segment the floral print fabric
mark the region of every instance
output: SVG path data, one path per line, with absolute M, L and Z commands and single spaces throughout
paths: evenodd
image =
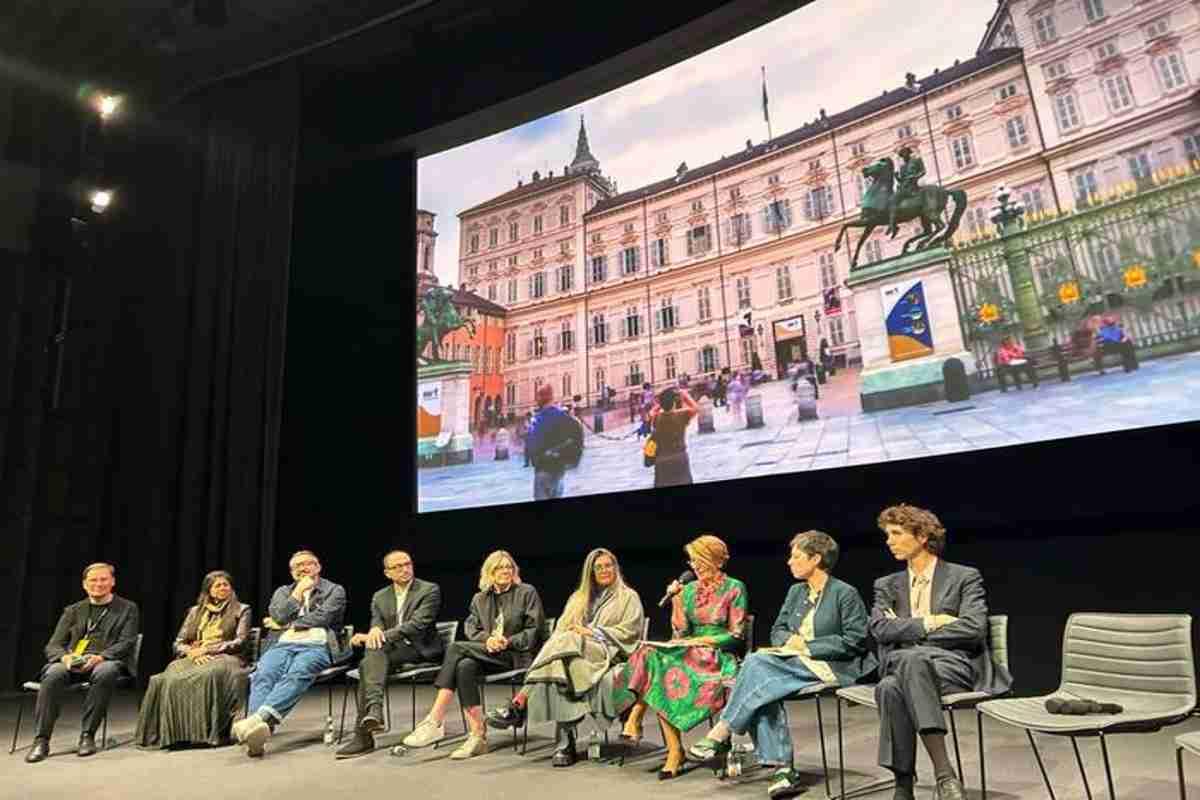
M 685 586 L 679 603 L 673 604 L 672 623 L 675 638 L 707 637 L 716 641 L 716 646 L 660 646 L 640 645 L 616 678 L 614 695 L 619 709 L 640 698 L 681 730 L 686 731 L 710 717 L 719 715 L 727 698 L 724 689 L 732 680 L 737 670 L 737 662 L 731 651 L 737 649 L 743 640 L 743 627 L 747 611 L 747 595 L 744 583 L 734 578 L 724 576 L 707 586 L 697 581 Z

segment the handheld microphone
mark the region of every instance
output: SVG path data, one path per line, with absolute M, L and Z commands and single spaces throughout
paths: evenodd
M 696 576 L 694 572 L 690 570 L 686 570 L 676 579 L 681 585 L 685 585 L 696 580 Z M 670 601 L 673 594 L 668 591 L 657 604 L 659 608 L 665 607 Z

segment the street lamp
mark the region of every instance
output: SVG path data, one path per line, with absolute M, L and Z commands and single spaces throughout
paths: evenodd
M 1011 192 L 1004 183 L 999 183 L 994 190 L 994 196 L 996 204 L 990 218 L 991 222 L 997 226 L 1002 236 L 1020 229 L 1022 225 L 1022 219 L 1026 210 L 1020 202 L 1011 200 Z

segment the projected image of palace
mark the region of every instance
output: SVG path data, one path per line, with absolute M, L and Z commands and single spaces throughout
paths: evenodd
M 445 168 L 476 145 L 421 161 L 418 258 L 420 292 L 454 285 L 446 300 L 471 324 L 444 336 L 440 359 L 462 365 L 457 385 L 424 373 L 419 507 L 426 511 L 531 500 L 535 469 L 524 467 L 523 450 L 541 386 L 586 429 L 584 456 L 565 476 L 564 496 L 650 488 L 656 468 L 643 467 L 644 420 L 665 388 L 686 388 L 698 411 L 685 436 L 692 477 L 701 482 L 917 457 L 1197 419 L 1200 414 L 1200 233 L 1200 11 L 1192 1 L 967 2 L 976 38 L 959 42 L 960 58 L 919 73 L 903 61 L 910 45 L 897 41 L 893 72 L 876 76 L 876 95 L 846 96 L 841 106 L 813 107 L 802 124 L 767 134 L 791 82 L 832 83 L 854 69 L 855 45 L 846 40 L 844 61 L 819 76 L 752 72 L 740 88 L 754 124 L 742 146 L 679 162 L 667 141 L 643 144 L 659 154 L 658 179 L 625 189 L 626 177 L 607 169 L 606 128 L 581 105 L 556 121 L 561 150 L 529 155 L 540 121 L 513 143 L 515 157 L 566 164 L 514 176 L 508 188 L 443 208 L 431 202 Z M 922 197 L 938 199 L 936 232 L 920 242 Z M 767 27 L 811 25 L 817 10 L 801 9 Z M 942 24 L 928 19 L 905 25 L 905 39 Z M 635 110 L 623 129 L 656 117 L 651 105 Z M 453 259 L 433 245 L 450 235 Z M 721 58 L 720 48 L 692 59 Z M 452 395 L 455 415 L 439 405 Z M 888 236 L 894 207 L 898 233 Z

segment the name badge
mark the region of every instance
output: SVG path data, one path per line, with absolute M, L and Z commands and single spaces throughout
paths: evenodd
M 84 654 L 90 642 L 90 638 L 86 637 L 79 640 L 76 645 L 73 652 L 74 655 L 79 656 Z

